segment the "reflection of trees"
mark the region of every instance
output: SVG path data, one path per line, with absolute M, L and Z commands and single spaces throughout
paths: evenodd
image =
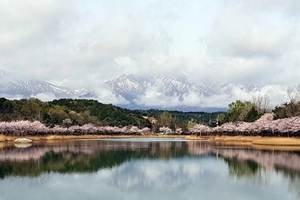
M 299 152 L 273 151 L 262 150 L 258 150 L 251 148 L 240 148 L 236 147 L 234 148 L 218 146 L 212 146 L 208 143 L 189 143 L 189 152 L 194 155 L 212 155 L 223 158 L 228 165 L 230 174 L 239 177 L 249 177 L 252 175 L 256 175 L 260 168 L 268 170 L 269 169 L 288 169 L 300 173 L 300 157 Z
M 0 178 L 4 178 L 8 176 L 29 176 L 36 177 L 43 173 L 55 172 L 62 173 L 71 173 L 75 172 L 86 173 L 92 173 L 104 168 L 111 168 L 117 166 L 134 159 L 161 159 L 163 160 L 185 156 L 213 156 L 224 160 L 228 167 L 229 173 L 232 177 L 239 178 L 246 178 L 265 183 L 269 183 L 270 169 L 274 169 L 288 179 L 290 183 L 289 189 L 295 192 L 299 195 L 298 189 L 300 185 L 300 154 L 296 152 L 272 151 L 263 151 L 250 148 L 234 148 L 218 146 L 213 146 L 208 142 L 199 142 L 195 141 L 185 142 L 130 142 L 116 141 L 94 140 L 76 140 L 65 142 L 56 142 L 44 145 L 33 144 L 32 146 L 25 149 L 20 149 L 13 146 L 6 146 L 0 152 Z M 150 182 L 148 177 L 140 176 L 136 176 L 138 172 L 136 169 L 131 169 L 132 165 L 128 165 L 124 174 L 117 173 L 116 178 L 111 180 L 113 184 L 126 188 L 131 188 L 131 184 L 140 184 L 142 180 L 148 180 L 144 183 L 146 189 L 153 184 L 158 184 L 154 181 Z M 189 180 L 183 170 L 172 170 L 166 169 L 170 166 L 167 166 L 162 173 L 166 174 L 168 179 L 161 183 L 173 182 L 170 186 L 175 187 L 182 188 Z
M 250 148 L 238 148 L 222 147 L 218 146 L 214 147 L 206 143 L 189 143 L 189 151 L 194 155 L 214 155 L 217 157 L 223 158 L 226 163 L 227 163 L 230 175 L 237 178 L 250 178 L 257 181 L 265 183 L 269 183 L 269 169 L 274 170 L 278 173 L 282 173 L 289 181 L 289 189 L 296 194 L 300 199 L 300 156 L 299 152 L 276 151 L 258 150 Z
M 218 157 L 221 157 L 229 159 L 235 159 L 239 161 L 239 162 L 252 161 L 256 163 L 260 166 L 265 169 L 274 169 L 279 166 L 295 170 L 300 171 L 300 157 L 299 152 L 276 151 L 262 150 L 258 150 L 251 148 L 240 148 L 236 147 L 234 148 L 218 146 L 212 146 L 208 143 L 189 143 L 189 151 L 194 155 L 214 155 Z
M 291 191 L 296 193 L 300 200 L 300 189 L 299 191 L 300 185 L 300 178 L 298 177 L 294 179 L 291 179 L 290 183 L 289 188 Z
M 300 185 L 300 171 L 295 170 L 287 168 L 280 167 L 276 167 L 276 171 L 278 172 L 282 172 L 284 175 L 284 176 L 289 178 L 290 182 L 289 186 L 289 190 L 296 193 L 299 198 L 300 198 L 300 189 L 299 191 Z M 300 166 L 300 163 L 299 164 Z
M 187 155 L 187 145 L 183 142 L 158 142 L 154 143 L 144 142 L 126 142 L 90 141 L 83 141 L 74 141 L 67 143 L 57 143 L 49 144 L 45 146 L 35 145 L 26 149 L 20 149 L 12 147 L 4 148 L 0 153 L 0 179 L 10 175 L 33 176 L 37 176 L 42 173 L 49 172 L 69 173 L 76 172 L 83 172 L 88 173 L 95 172 L 102 168 L 110 168 L 121 164 L 129 160 L 141 158 L 160 159 L 169 159 L 173 157 L 179 157 Z
M 238 177 L 249 177 L 254 176 L 257 172 L 259 168 L 259 165 L 255 162 L 250 160 L 244 161 L 242 161 L 242 162 L 236 159 L 237 158 L 231 159 L 226 158 L 224 159 L 228 166 L 230 175 Z

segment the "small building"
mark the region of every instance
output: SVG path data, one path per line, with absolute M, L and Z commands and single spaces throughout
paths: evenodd
M 153 117 L 151 117 L 143 116 L 143 118 L 148 120 L 151 124 L 155 124 L 159 121 Z

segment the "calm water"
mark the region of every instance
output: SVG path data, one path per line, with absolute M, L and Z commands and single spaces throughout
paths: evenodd
M 294 151 L 258 150 L 243 147 L 225 147 L 213 145 L 207 142 L 187 141 L 180 139 L 119 139 L 115 140 L 79 140 L 41 144 L 35 144 L 31 146 L 5 146 L 0 149 L 0 200 L 26 199 L 49 200 L 69 199 L 92 200 L 96 199 L 137 200 L 174 200 L 205 199 L 247 200 L 260 199 L 267 200 L 300 199 L 300 152 Z

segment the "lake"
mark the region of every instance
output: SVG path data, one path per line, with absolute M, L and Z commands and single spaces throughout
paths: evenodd
M 0 144 L 0 200 L 15 200 L 19 199 L 42 200 L 77 199 L 94 200 L 98 199 L 137 200 L 189 200 L 198 199 L 250 200 L 256 199 L 271 200 L 291 200 L 300 199 L 300 152 L 293 150 L 260 150 L 249 147 L 229 146 L 217 145 L 209 142 L 191 141 L 180 138 L 133 138 L 127 139 L 79 140 L 58 141 L 28 145 Z

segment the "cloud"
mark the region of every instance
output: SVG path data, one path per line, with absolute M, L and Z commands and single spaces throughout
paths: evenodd
M 42 2 L 34 0 L 30 0 L 25 2 L 0 0 L 0 64 L 1 68 L 22 76 L 39 78 L 55 84 L 73 88 L 97 88 L 104 82 L 124 74 L 138 74 L 144 76 L 153 75 L 187 77 L 191 82 L 234 83 L 269 85 L 281 85 L 285 86 L 298 84 L 300 72 L 299 65 L 300 60 L 299 55 L 300 36 L 299 16 L 300 4 L 298 0 L 258 0 L 248 1 L 244 0 L 190 1 L 161 1 L 151 0 L 127 2 L 117 0 L 111 1 L 68 1 L 47 0 Z M 175 105 L 183 102 L 161 96 L 160 99 L 167 99 Z M 146 96 L 141 102 L 149 101 Z M 150 91 L 153 96 L 155 91 Z M 162 104 L 168 104 L 162 100 Z
M 134 100 L 134 103 L 140 106 L 152 107 L 162 107 L 167 109 L 180 108 L 205 108 L 209 108 L 213 109 L 218 108 L 227 109 L 229 104 L 237 100 L 246 101 L 252 101 L 252 96 L 263 95 L 267 95 L 270 99 L 270 108 L 280 105 L 285 102 L 289 101 L 287 93 L 287 87 L 279 85 L 271 85 L 265 86 L 259 89 L 251 91 L 244 90 L 239 84 L 228 86 L 231 87 L 230 92 L 225 91 L 209 96 L 204 96 L 196 92 L 191 91 L 182 95 L 174 94 L 176 95 L 170 95 L 160 92 L 161 90 L 160 85 L 150 86 L 146 88 L 145 93 Z
M 110 104 L 117 104 L 126 105 L 130 103 L 122 97 L 120 96 L 116 96 L 108 89 L 104 87 L 100 87 L 102 88 L 98 88 L 96 91 L 97 100 L 103 103 Z
M 280 12 L 288 16 L 291 16 L 298 15 L 300 14 L 296 11 L 300 9 L 300 5 L 299 1 L 295 0 L 261 0 L 263 1 L 257 0 L 253 0 L 251 1 L 244 1 L 243 3 L 247 8 L 263 10 L 270 10 Z M 241 1 L 235 0 L 231 0 L 232 3 L 238 3 Z
M 273 58 L 284 53 L 290 42 L 290 39 L 293 33 L 293 28 L 292 19 L 281 18 L 281 16 L 276 13 L 260 10 L 255 11 L 240 5 L 233 6 L 231 5 L 223 8 L 215 22 L 213 31 L 209 39 L 209 43 L 210 51 L 225 56 L 252 58 L 253 57 L 271 57 Z
M 46 93 L 41 93 L 37 94 L 33 97 L 36 98 L 42 101 L 53 101 L 51 100 L 56 99 L 55 95 L 54 94 Z
M 211 61 L 209 67 L 212 67 L 214 72 L 217 71 L 220 80 L 228 82 L 239 82 L 251 84 L 255 83 L 264 84 L 276 84 L 276 80 L 286 79 L 287 76 L 282 76 L 282 71 L 289 74 L 292 62 L 296 57 L 290 53 L 297 50 L 299 43 L 294 40 L 298 37 L 299 30 L 295 24 L 297 24 L 296 19 L 299 19 L 299 14 L 287 15 L 286 10 L 299 5 L 296 1 L 290 1 L 288 6 L 281 7 L 283 1 L 276 1 L 274 4 L 267 7 L 272 2 L 268 1 L 251 1 L 252 3 L 245 1 L 234 1 L 230 1 L 220 8 L 210 33 L 202 41 L 207 44 L 207 55 L 206 59 Z M 210 74 L 208 76 L 212 77 L 216 80 L 217 78 Z M 265 76 L 267 74 L 272 74 L 273 77 Z M 295 79 L 298 75 L 291 75 Z
M 68 32 L 68 28 L 72 23 L 75 17 L 73 12 L 67 1 L 63 3 L 59 1 L 39 1 L 32 0 L 24 2 L 14 1 L 9 2 L 5 1 L 1 1 L 0 20 L 1 27 L 0 30 L 0 53 L 1 63 L 5 69 L 12 71 L 13 73 L 33 77 L 44 77 L 55 76 L 55 73 L 49 73 L 60 69 L 65 64 L 62 58 L 65 55 L 67 43 L 63 35 Z
M 289 101 L 289 99 L 287 93 L 288 88 L 280 85 L 270 85 L 263 87 L 261 90 L 261 94 L 262 94 L 269 95 L 267 96 L 271 99 L 270 106 L 273 108 L 282 104 Z

